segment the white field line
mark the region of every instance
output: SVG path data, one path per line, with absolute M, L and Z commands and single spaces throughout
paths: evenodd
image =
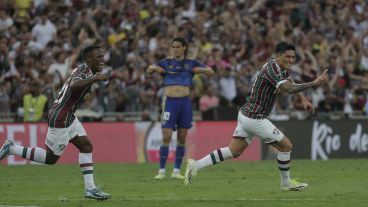
M 33 206 L 35 205 L 30 206 L 26 205 L 28 206 L 20 205 L 22 206 L 18 205 L 14 206 L 15 205 L 0 205 L 0 207 L 41 207 L 39 206 Z
M 227 201 L 261 201 L 259 202 L 266 201 L 301 201 L 324 202 L 347 201 L 352 202 L 368 202 L 368 199 L 334 199 L 312 198 L 258 198 L 245 198 L 227 199 L 205 198 L 197 198 L 189 199 L 191 198 L 185 199 L 181 198 L 161 197 L 142 198 L 132 197 L 114 197 L 110 200 L 104 202 L 115 201 L 188 201 L 207 201 L 211 202 L 212 201 L 216 202 Z M 16 201 L 30 201 L 28 202 L 37 201 L 58 201 L 62 202 L 77 201 L 93 201 L 93 199 L 78 198 L 48 199 L 21 199 L 21 198 Z M 0 205 L 0 207 L 40 207 L 38 206 L 26 206 Z

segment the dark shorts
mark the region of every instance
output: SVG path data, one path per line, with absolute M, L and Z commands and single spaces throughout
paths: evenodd
M 164 97 L 162 108 L 163 108 L 161 119 L 162 128 L 169 128 L 173 129 L 180 128 L 187 128 L 187 129 L 191 128 L 192 124 L 192 104 L 189 98 L 190 97 L 166 97 L 168 96 Z

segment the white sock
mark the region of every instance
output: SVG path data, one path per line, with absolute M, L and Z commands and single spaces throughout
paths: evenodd
M 278 164 L 279 166 L 281 181 L 281 185 L 285 185 L 289 183 L 290 181 L 290 156 L 291 152 L 278 152 L 277 157 Z
M 223 161 L 233 158 L 233 156 L 229 148 L 230 147 L 227 147 L 223 148 L 215 150 L 214 151 L 203 158 L 197 161 L 196 164 L 198 170 L 203 168 L 207 166 L 214 165 Z
M 159 169 L 159 174 L 165 174 L 166 172 L 166 170 L 164 169 Z
M 14 145 L 9 148 L 9 153 L 12 155 L 17 155 L 22 157 L 25 159 L 40 163 L 45 163 L 46 156 L 46 152 L 44 149 L 37 147 L 33 148 L 29 148 L 17 145 Z
M 173 171 L 174 174 L 179 174 L 180 173 L 180 169 L 174 168 Z
M 9 154 L 11 155 L 15 155 L 22 156 L 23 148 L 25 147 L 17 145 L 12 145 L 14 146 L 10 146 L 9 150 Z
M 84 179 L 85 185 L 85 189 L 91 189 L 96 188 L 94 181 L 93 174 L 93 168 L 92 153 L 79 153 L 79 162 Z
M 34 157 L 33 161 L 41 163 L 45 163 L 46 155 L 46 151 L 44 149 L 36 147 L 37 148 L 32 148 L 35 149 L 34 156 Z

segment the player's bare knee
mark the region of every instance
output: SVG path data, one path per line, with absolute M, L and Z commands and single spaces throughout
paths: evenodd
M 185 145 L 185 140 L 187 139 L 183 138 L 178 138 L 178 141 L 177 139 L 178 144 L 183 145 Z
M 235 159 L 236 158 L 239 157 L 242 153 L 242 151 L 238 149 L 233 149 L 229 148 L 231 153 Z
M 46 158 L 45 163 L 45 164 L 52 165 L 56 164 L 57 161 L 55 160 L 47 160 Z
M 81 153 L 91 153 L 93 150 L 93 145 L 90 143 L 83 145 L 80 150 Z
M 46 153 L 45 164 L 52 165 L 54 165 L 58 160 L 60 156 L 55 155 L 53 151 L 49 148 L 47 146 Z
M 281 149 L 280 147 L 280 151 L 283 152 L 288 152 L 292 151 L 292 145 L 293 144 L 289 143 L 283 146 L 282 147 Z
M 287 150 L 290 151 L 292 151 L 293 146 L 292 143 L 289 143 L 287 146 Z
M 274 145 L 273 146 L 281 152 L 289 152 L 291 151 L 293 147 L 291 141 L 286 137 L 285 136 L 282 140 Z
M 167 145 L 170 144 L 171 140 L 171 137 L 165 137 L 164 135 L 163 140 L 163 144 Z
M 236 158 L 240 156 L 241 154 L 241 153 L 237 151 L 237 152 L 232 153 L 233 157 Z
M 186 140 L 187 132 L 185 131 L 186 132 L 184 132 L 179 133 L 178 131 L 178 137 L 177 137 L 179 145 L 180 144 L 185 144 Z
M 45 164 L 52 165 L 56 164 L 57 160 L 58 162 L 58 157 L 52 156 L 46 156 L 45 163 Z

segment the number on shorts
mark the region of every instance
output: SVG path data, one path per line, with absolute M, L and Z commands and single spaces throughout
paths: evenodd
M 170 114 L 170 112 L 164 112 L 163 116 L 163 120 L 169 120 Z

